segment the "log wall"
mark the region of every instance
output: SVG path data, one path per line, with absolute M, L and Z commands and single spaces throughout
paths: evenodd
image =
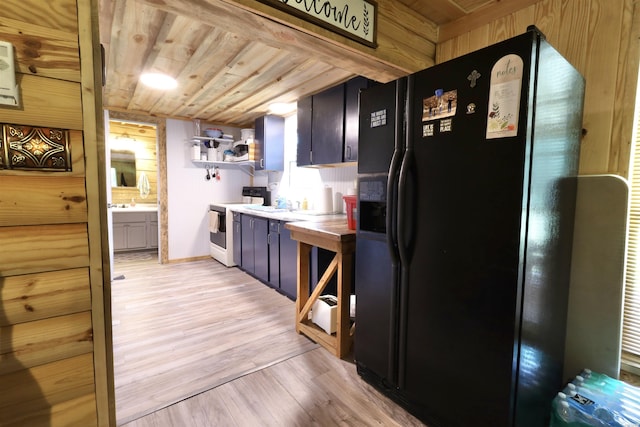
M 103 239 L 99 202 L 104 191 L 100 187 L 99 164 L 104 145 L 99 118 L 101 114 L 99 47 L 97 43 L 97 2 L 90 0 L 59 0 L 48 2 L 37 0 L 5 1 L 0 9 L 0 40 L 11 42 L 15 47 L 22 106 L 18 108 L 0 106 L 0 123 L 69 130 L 71 171 L 9 169 L 6 164 L 0 166 L 0 342 L 0 426 L 86 426 L 109 425 L 113 415 L 110 380 L 109 330 L 105 317 L 104 278 L 108 271 L 108 262 L 103 269 Z

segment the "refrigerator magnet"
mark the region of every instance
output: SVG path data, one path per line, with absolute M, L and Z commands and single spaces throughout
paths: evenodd
M 432 137 L 434 134 L 434 123 L 428 123 L 423 125 L 423 137 Z
M 518 129 L 518 121 L 523 72 L 523 62 L 522 58 L 514 54 L 509 54 L 497 61 L 493 67 L 491 72 L 486 139 L 492 139 L 516 136 Z
M 457 90 L 450 90 L 445 92 L 443 89 L 436 89 L 433 96 L 423 99 L 423 108 L 422 121 L 425 122 L 444 118 L 456 115 L 457 105 Z
M 478 71 L 474 69 L 467 78 L 470 82 L 470 87 L 473 88 L 476 86 L 476 85 L 477 80 L 481 77 L 481 75 Z

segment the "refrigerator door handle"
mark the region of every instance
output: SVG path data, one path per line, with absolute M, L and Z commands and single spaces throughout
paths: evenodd
M 408 233 L 412 231 L 413 227 L 415 212 L 410 212 L 413 207 L 408 205 L 410 177 L 413 173 L 413 169 L 415 162 L 413 150 L 412 111 L 414 83 L 413 76 L 408 76 L 407 81 L 405 104 L 403 109 L 405 130 L 404 135 L 405 151 L 400 170 L 397 190 L 398 194 L 397 215 L 397 231 L 398 251 L 400 259 L 399 284 L 397 298 L 398 303 L 397 316 L 397 369 L 396 376 L 398 388 L 404 388 L 406 379 L 406 343 L 408 292 L 409 274 L 408 276 L 411 254 L 410 243 L 407 239 Z
M 410 212 L 408 200 L 411 186 L 409 180 L 413 170 L 414 164 L 413 141 L 413 133 L 411 127 L 411 105 L 413 86 L 413 75 L 407 79 L 407 94 L 403 108 L 405 116 L 405 150 L 400 169 L 397 190 L 397 208 L 396 212 L 397 236 L 398 251 L 401 263 L 404 267 L 408 266 L 410 255 L 410 242 L 406 239 L 413 227 L 415 212 Z
M 398 187 L 398 175 L 402 161 L 402 152 L 395 150 L 392 159 L 387 182 L 387 213 L 386 217 L 387 243 L 391 258 L 392 264 L 397 265 L 400 259 L 399 257 L 398 244 L 398 223 L 397 218 L 398 214 L 396 209 L 398 201 L 397 189 Z

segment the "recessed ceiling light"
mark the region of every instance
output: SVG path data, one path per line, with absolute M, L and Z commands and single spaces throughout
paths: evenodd
M 269 110 L 272 114 L 281 115 L 286 115 L 293 112 L 297 110 L 297 103 L 273 103 L 269 105 Z
M 143 73 L 140 77 L 141 82 L 147 86 L 157 89 L 165 90 L 169 90 L 173 89 L 177 87 L 177 81 L 173 78 L 165 74 L 159 73 Z

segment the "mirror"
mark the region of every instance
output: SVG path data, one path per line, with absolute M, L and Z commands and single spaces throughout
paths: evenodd
M 111 177 L 112 187 L 136 187 L 136 172 L 135 153 L 131 151 L 121 150 L 111 150 Z

